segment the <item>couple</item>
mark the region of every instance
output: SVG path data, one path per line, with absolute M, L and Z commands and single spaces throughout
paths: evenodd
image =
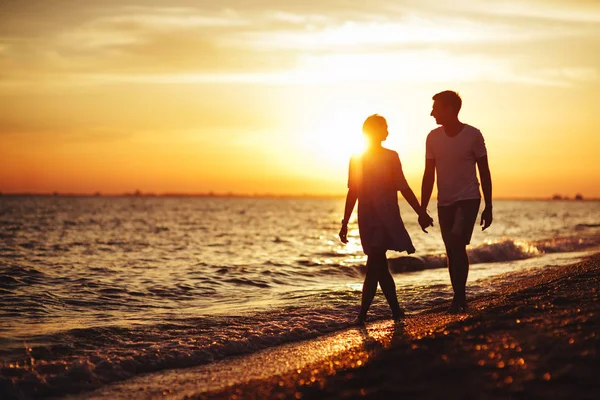
M 426 161 L 423 179 L 420 204 L 406 181 L 398 155 L 395 151 L 384 148 L 381 143 L 388 137 L 388 127 L 385 119 L 378 115 L 369 116 L 363 124 L 363 130 L 369 146 L 362 155 L 350 159 L 348 186 L 344 216 L 339 236 L 343 243 L 347 243 L 348 222 L 357 200 L 359 233 L 363 249 L 367 256 L 367 271 L 363 287 L 361 305 L 357 323 L 363 323 L 379 284 L 392 310 L 393 319 L 398 320 L 405 316 L 397 300 L 395 283 L 388 269 L 386 250 L 407 251 L 410 255 L 415 249 L 401 219 L 397 196 L 398 189 L 418 215 L 418 222 L 424 232 L 433 222 L 426 209 L 432 193 L 436 171 L 437 175 L 439 225 L 446 250 L 447 260 L 454 296 L 448 312 L 454 313 L 466 310 L 466 297 L 465 290 L 469 266 L 466 247 L 469 243 L 479 210 L 481 198 L 475 167 L 479 169 L 485 203 L 485 207 L 481 217 L 481 224 L 484 231 L 492 222 L 492 188 L 486 148 L 482 134 L 479 130 L 460 121 L 457 117 L 463 101 L 455 91 L 444 91 L 433 96 L 433 105 L 431 113 L 439 127 L 430 132 L 426 141 Z

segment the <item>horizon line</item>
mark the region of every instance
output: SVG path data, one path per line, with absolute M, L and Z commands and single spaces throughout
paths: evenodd
M 313 198 L 318 199 L 345 198 L 346 194 L 342 193 L 319 194 L 313 193 L 302 193 L 298 194 L 288 193 L 279 194 L 266 192 L 267 193 L 253 193 L 219 192 L 205 192 L 189 193 L 183 192 L 145 193 L 140 191 L 119 193 L 108 193 L 104 194 L 100 192 L 91 193 L 53 192 L 9 192 L 7 193 L 0 191 L 0 197 L 4 196 L 11 197 L 194 197 L 203 198 L 207 197 L 214 198 Z M 599 201 L 600 197 L 585 197 L 578 193 L 574 196 L 565 196 L 556 194 L 549 196 L 502 196 L 494 198 L 494 200 L 518 200 L 522 201 L 533 200 L 574 201 Z M 437 200 L 437 196 L 432 196 L 431 200 Z

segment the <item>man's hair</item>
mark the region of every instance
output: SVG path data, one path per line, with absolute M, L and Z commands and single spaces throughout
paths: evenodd
M 387 128 L 387 123 L 385 118 L 377 114 L 373 114 L 366 119 L 363 124 L 363 133 L 367 134 L 367 135 L 371 136 L 377 133 L 382 129 Z
M 458 114 L 462 106 L 462 102 L 461 98 L 457 92 L 448 90 L 435 94 L 432 98 L 433 100 L 443 104 L 450 106 Z

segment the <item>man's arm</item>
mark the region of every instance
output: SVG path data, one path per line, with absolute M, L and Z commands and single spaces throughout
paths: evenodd
M 476 161 L 478 167 L 481 183 L 485 203 L 485 207 L 481 217 L 480 225 L 482 225 L 482 230 L 487 229 L 491 224 L 493 219 L 492 204 L 492 183 L 488 160 L 487 155 L 479 158 Z
M 426 209 L 429 203 L 433 189 L 433 187 L 435 180 L 435 159 L 426 159 L 424 175 L 423 176 L 421 192 L 421 208 Z
M 433 219 L 427 214 L 426 210 L 429 203 L 432 192 L 435 179 L 435 159 L 426 159 L 425 169 L 423 177 L 421 192 L 421 208 L 423 211 L 425 216 L 419 216 L 419 223 L 423 231 L 428 232 L 424 229 L 429 226 L 433 226 Z
M 347 238 L 348 222 L 351 216 L 358 197 L 358 191 L 354 188 L 350 188 L 347 193 L 346 199 L 345 206 L 344 216 L 342 222 L 342 226 L 339 233 L 340 240 L 344 243 L 348 242 Z

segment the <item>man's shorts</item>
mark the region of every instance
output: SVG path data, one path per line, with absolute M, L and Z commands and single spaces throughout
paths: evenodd
M 448 206 L 438 206 L 438 214 L 441 234 L 443 239 L 446 244 L 454 242 L 458 239 L 459 243 L 466 245 L 470 243 L 471 238 L 476 220 L 478 215 L 481 199 L 460 200 Z

